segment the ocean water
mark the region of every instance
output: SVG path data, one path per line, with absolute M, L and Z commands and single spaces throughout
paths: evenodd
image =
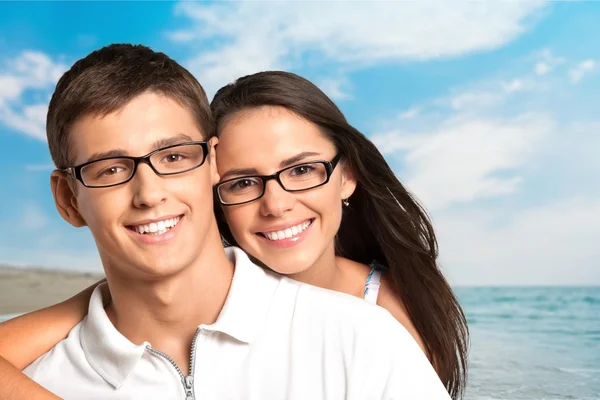
M 600 287 L 548 287 L 530 287 L 496 288 L 487 287 L 467 288 L 460 287 L 455 290 L 467 316 L 471 334 L 470 369 L 465 400 L 600 400 Z
M 483 288 L 457 288 L 456 293 L 466 313 L 471 335 L 470 372 L 465 399 L 470 400 L 600 400 L 600 287 L 539 287 Z

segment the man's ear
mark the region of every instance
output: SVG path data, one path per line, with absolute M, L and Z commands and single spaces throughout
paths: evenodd
M 345 200 L 349 198 L 353 194 L 355 190 L 357 185 L 357 181 L 354 172 L 349 164 L 344 160 L 341 165 L 342 169 L 342 173 L 341 200 Z
M 217 169 L 216 158 L 216 147 L 219 141 L 219 139 L 215 136 L 208 140 L 209 152 L 208 159 L 210 167 L 211 178 L 213 186 L 217 184 L 220 180 L 220 176 Z
M 82 227 L 87 225 L 85 221 L 78 210 L 77 201 L 75 194 L 75 185 L 78 183 L 64 172 L 56 170 L 51 173 L 50 184 L 55 203 L 57 209 L 63 219 L 75 227 Z

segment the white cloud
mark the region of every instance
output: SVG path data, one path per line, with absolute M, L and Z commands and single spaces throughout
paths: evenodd
M 329 97 L 335 100 L 346 100 L 352 97 L 346 89 L 349 84 L 346 78 L 340 78 L 336 79 L 332 78 L 330 79 L 321 79 L 318 83 L 317 81 L 317 86 Z
M 24 229 L 30 231 L 39 231 L 48 225 L 49 219 L 41 209 L 40 207 L 34 204 L 29 204 L 23 207 L 21 218 L 20 217 L 18 225 L 20 229 Z
M 535 67 L 535 73 L 538 75 L 544 75 L 550 72 L 551 68 L 548 63 L 542 61 L 542 62 L 537 63 Z
M 411 119 L 417 117 L 420 113 L 421 111 L 419 107 L 413 107 L 409 109 L 400 113 L 399 118 L 402 120 Z
M 595 60 L 589 59 L 580 63 L 575 67 L 570 70 L 569 73 L 570 79 L 572 83 L 577 83 L 588 73 L 592 71 L 596 68 L 596 64 Z
M 596 284 L 600 282 L 600 248 L 597 243 L 600 236 L 600 201 L 576 197 L 555 200 L 551 199 L 539 205 L 516 211 L 512 209 L 496 210 L 478 208 L 460 211 L 440 213 L 437 217 L 434 212 L 434 222 L 440 243 L 440 259 L 452 281 L 464 285 L 515 285 L 579 285 Z
M 54 63 L 46 54 L 34 51 L 24 51 L 21 55 L 14 60 L 9 62 L 9 68 L 22 77 L 31 79 L 27 86 L 32 87 L 43 88 L 48 84 L 55 83 L 66 69 L 63 65 Z
M 531 19 L 546 3 L 542 1 L 481 3 L 477 2 L 323 2 L 274 2 L 254 2 L 224 3 L 210 4 L 183 2 L 178 5 L 176 13 L 192 20 L 192 28 L 171 32 L 166 36 L 179 43 L 185 43 L 200 50 L 198 55 L 190 59 L 188 65 L 211 94 L 219 87 L 245 74 L 272 69 L 287 69 L 304 64 L 335 62 L 355 68 L 382 62 L 410 60 L 428 60 L 450 57 L 497 48 L 513 40 L 528 29 Z
M 0 74 L 0 105 L 2 105 L 5 101 L 15 99 L 19 97 L 23 89 L 24 84 L 21 79 L 14 76 Z
M 10 106 L 0 107 L 0 120 L 5 125 L 27 135 L 37 139 L 46 140 L 45 125 L 45 119 L 48 106 L 45 104 L 38 104 L 31 106 L 25 106 L 20 109 L 22 110 L 15 110 Z
M 533 149 L 540 146 L 553 129 L 554 122 L 549 113 L 524 112 L 516 106 L 516 112 L 507 114 L 505 110 L 507 105 L 514 103 L 512 98 L 515 94 L 536 87 L 531 77 L 525 76 L 508 80 L 491 79 L 486 81 L 476 82 L 452 91 L 453 95 L 429 101 L 426 106 L 414 107 L 401 115 L 412 116 L 410 126 L 407 120 L 400 118 L 397 123 L 405 129 L 389 129 L 371 138 L 382 152 L 402 162 L 401 178 L 430 209 L 438 210 L 461 204 L 471 204 L 480 199 L 510 195 L 517 192 L 524 179 L 518 171 L 528 161 Z M 423 109 L 430 111 L 423 113 Z
M 68 67 L 54 61 L 44 53 L 31 51 L 23 51 L 15 60 L 3 60 L 5 65 L 0 68 L 0 123 L 27 135 L 37 139 L 45 140 L 45 120 L 47 108 L 47 102 L 32 104 L 26 104 L 25 95 L 32 91 L 37 93 L 49 91 Z
M 55 167 L 54 164 L 29 164 L 24 166 L 25 171 L 34 171 L 32 172 L 42 171 L 46 172 L 54 170 Z
M 489 107 L 494 105 L 503 100 L 504 96 L 499 92 L 494 92 L 486 90 L 476 90 L 474 91 L 466 91 L 456 95 L 449 100 L 451 106 L 454 110 L 458 111 L 478 109 Z
M 421 111 L 414 120 L 393 120 L 400 129 L 388 129 L 372 138 L 397 172 L 399 176 L 431 212 L 439 240 L 441 262 L 452 283 L 462 285 L 513 285 L 600 284 L 600 249 L 597 244 L 600 232 L 600 185 L 600 159 L 597 155 L 600 139 L 596 133 L 600 127 L 594 108 L 569 107 L 589 100 L 567 81 L 548 75 L 567 61 L 546 50 L 535 56 L 549 67 L 543 71 L 531 69 L 530 59 L 518 70 L 502 71 L 500 77 L 492 72 L 488 80 L 474 82 L 451 91 L 450 95 L 428 101 L 418 106 Z M 598 66 L 594 60 L 577 64 L 587 74 Z M 508 74 L 519 78 L 506 79 Z
M 194 32 L 188 31 L 177 31 L 173 32 L 167 32 L 166 35 L 167 38 L 174 42 L 179 42 L 184 43 L 192 41 L 195 37 L 196 36 Z
M 564 58 L 554 55 L 552 51 L 546 48 L 540 51 L 536 54 L 536 58 L 540 61 L 537 61 L 534 67 L 534 71 L 537 76 L 543 76 L 549 73 L 567 61 Z
M 525 82 L 523 80 L 519 79 L 514 79 L 504 85 L 504 88 L 507 93 L 512 93 L 524 90 L 525 86 Z
M 430 100 L 400 114 L 414 118 L 398 118 L 393 124 L 402 128 L 389 128 L 391 124 L 387 122 L 372 139 L 384 154 L 401 163 L 401 177 L 428 207 L 439 210 L 462 204 L 475 204 L 477 200 L 494 197 L 505 197 L 517 193 L 523 184 L 526 168 L 542 168 L 538 165 L 532 167 L 532 160 L 544 157 L 547 169 L 557 173 L 577 170 L 579 175 L 588 179 L 600 179 L 600 171 L 594 151 L 598 144 L 593 133 L 597 131 L 597 124 L 576 124 L 573 112 L 561 113 L 562 105 L 547 93 L 565 92 L 571 87 L 562 81 L 538 75 L 533 72 L 523 74 L 513 71 L 519 78 L 505 79 L 494 77 L 451 90 L 452 95 Z M 546 49 L 536 55 L 554 66 L 566 63 L 566 59 L 556 56 Z M 593 59 L 578 64 L 579 69 L 589 71 L 597 67 Z M 568 169 L 556 170 L 556 162 L 568 165 Z M 570 93 L 567 98 L 572 102 L 578 93 Z
M 440 260 L 452 283 L 462 285 L 575 285 L 600 283 L 600 249 L 597 244 L 600 233 L 600 186 L 591 183 L 600 181 L 600 160 L 596 154 L 600 144 L 597 133 L 600 123 L 558 124 L 545 114 L 526 114 L 521 116 L 478 120 L 472 116 L 451 118 L 434 129 L 423 133 L 400 132 L 372 138 L 392 163 L 400 160 L 399 176 L 431 212 L 440 245 Z M 480 201 L 494 196 L 494 201 Z
M 404 166 L 401 178 L 416 195 L 431 209 L 443 209 L 457 203 L 469 203 L 482 198 L 508 195 L 514 193 L 523 181 L 517 170 L 525 163 L 530 151 L 552 130 L 552 121 L 546 115 L 525 114 L 509 119 L 482 119 L 471 117 L 457 117 L 449 119 L 431 131 L 418 133 L 401 132 L 397 131 L 371 137 L 382 153 L 401 158 Z
M 467 113 L 466 112 L 475 114 L 486 109 L 496 109 L 501 106 L 511 96 L 523 91 L 530 91 L 536 88 L 536 81 L 527 75 L 518 78 L 514 78 L 507 80 L 490 80 L 482 82 L 476 82 L 470 85 L 472 87 L 462 88 L 452 95 L 446 98 L 442 98 L 435 101 L 438 105 L 446 106 L 457 112 Z

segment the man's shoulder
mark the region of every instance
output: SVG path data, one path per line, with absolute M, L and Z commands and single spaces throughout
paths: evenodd
M 310 314 L 312 319 L 320 318 L 346 325 L 350 325 L 366 329 L 370 328 L 375 329 L 385 328 L 394 330 L 403 328 L 399 322 L 385 309 L 381 307 L 370 303 L 361 298 L 344 293 L 322 288 L 285 278 L 286 284 L 297 287 L 296 310 L 304 311 Z
M 361 298 L 304 284 L 290 282 L 289 285 L 297 285 L 297 294 L 296 313 L 301 319 L 301 328 L 310 340 L 321 337 L 324 342 L 323 351 L 333 352 L 338 348 L 342 357 L 347 357 L 353 367 L 354 377 L 360 377 L 364 387 L 369 387 L 374 398 L 397 398 L 449 400 L 448 395 L 428 360 L 410 333 L 384 308 L 370 303 Z

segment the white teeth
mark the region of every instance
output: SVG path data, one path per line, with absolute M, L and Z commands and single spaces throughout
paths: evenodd
M 298 235 L 311 225 L 312 221 L 307 221 L 303 223 L 293 227 L 287 228 L 284 230 L 278 231 L 268 232 L 262 233 L 270 240 L 276 241 L 279 240 L 288 239 Z
M 151 223 L 150 224 L 133 226 L 133 229 L 137 232 L 141 234 L 149 234 L 158 235 L 166 233 L 168 230 L 177 225 L 177 224 L 181 219 L 181 217 L 173 218 Z

